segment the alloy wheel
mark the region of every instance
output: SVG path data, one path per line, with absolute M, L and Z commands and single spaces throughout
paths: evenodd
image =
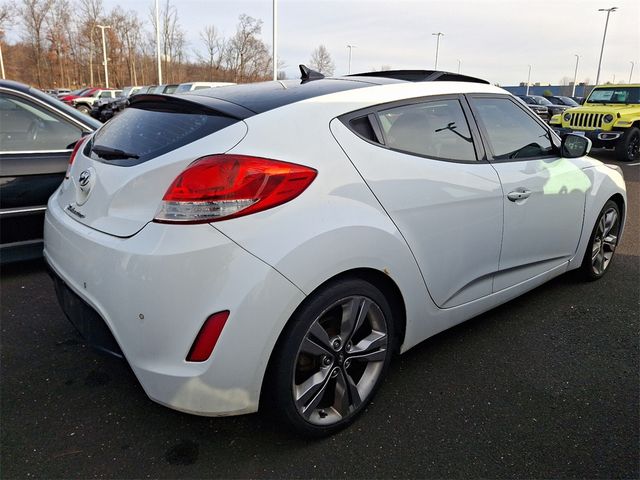
M 613 255 L 618 242 L 619 226 L 619 216 L 616 208 L 610 207 L 600 217 L 592 244 L 591 261 L 592 269 L 595 274 L 599 276 L 603 274 L 608 267 Z
M 342 299 L 334 303 L 322 312 L 313 322 L 306 333 L 296 355 L 292 385 L 294 402 L 299 414 L 308 422 L 315 425 L 332 425 L 345 419 L 357 412 L 366 402 L 367 398 L 377 383 L 383 371 L 386 358 L 389 354 L 387 325 L 385 317 L 380 307 L 368 297 L 354 295 Z

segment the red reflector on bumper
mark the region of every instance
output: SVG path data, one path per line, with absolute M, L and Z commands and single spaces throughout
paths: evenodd
M 229 315 L 230 311 L 223 311 L 214 314 L 207 318 L 196 338 L 185 360 L 193 362 L 202 362 L 207 360 L 210 356 L 214 348 L 224 326 Z

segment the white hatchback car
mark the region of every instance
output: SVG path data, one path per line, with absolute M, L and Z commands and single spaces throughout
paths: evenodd
M 329 79 L 301 67 L 303 79 L 204 90 L 182 95 L 136 95 L 127 110 L 76 146 L 65 181 L 49 201 L 45 227 L 45 256 L 51 268 L 62 309 L 91 345 L 126 358 L 149 397 L 172 408 L 201 415 L 230 415 L 252 412 L 268 402 L 297 430 L 310 435 L 327 435 L 349 424 L 372 398 L 394 353 L 403 353 L 428 337 L 505 302 L 571 269 L 581 269 L 589 280 L 606 273 L 624 226 L 626 194 L 621 170 L 587 157 L 591 142 L 573 134 L 560 139 L 539 118 L 508 93 L 481 80 L 443 72 L 419 71 L 376 72 Z

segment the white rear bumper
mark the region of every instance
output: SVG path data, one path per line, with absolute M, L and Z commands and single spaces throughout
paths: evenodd
M 303 293 L 274 269 L 238 246 L 210 225 L 165 225 L 149 223 L 135 237 L 119 238 L 96 231 L 73 220 L 59 207 L 53 194 L 45 220 L 45 257 L 51 267 L 70 289 L 99 314 L 110 330 L 148 396 L 158 402 L 179 410 L 204 415 L 228 415 L 257 411 L 262 380 L 273 347 L 285 323 L 304 297 Z M 223 309 L 231 312 L 211 357 L 203 363 L 186 362 L 185 358 L 206 317 Z

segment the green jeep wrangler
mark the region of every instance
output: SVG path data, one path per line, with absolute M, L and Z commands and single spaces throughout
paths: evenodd
M 591 140 L 594 148 L 606 148 L 615 149 L 617 158 L 621 161 L 636 161 L 640 159 L 640 85 L 608 85 L 595 87 L 582 106 L 572 108 L 552 117 L 550 124 L 559 134 L 572 133 L 584 135 Z

